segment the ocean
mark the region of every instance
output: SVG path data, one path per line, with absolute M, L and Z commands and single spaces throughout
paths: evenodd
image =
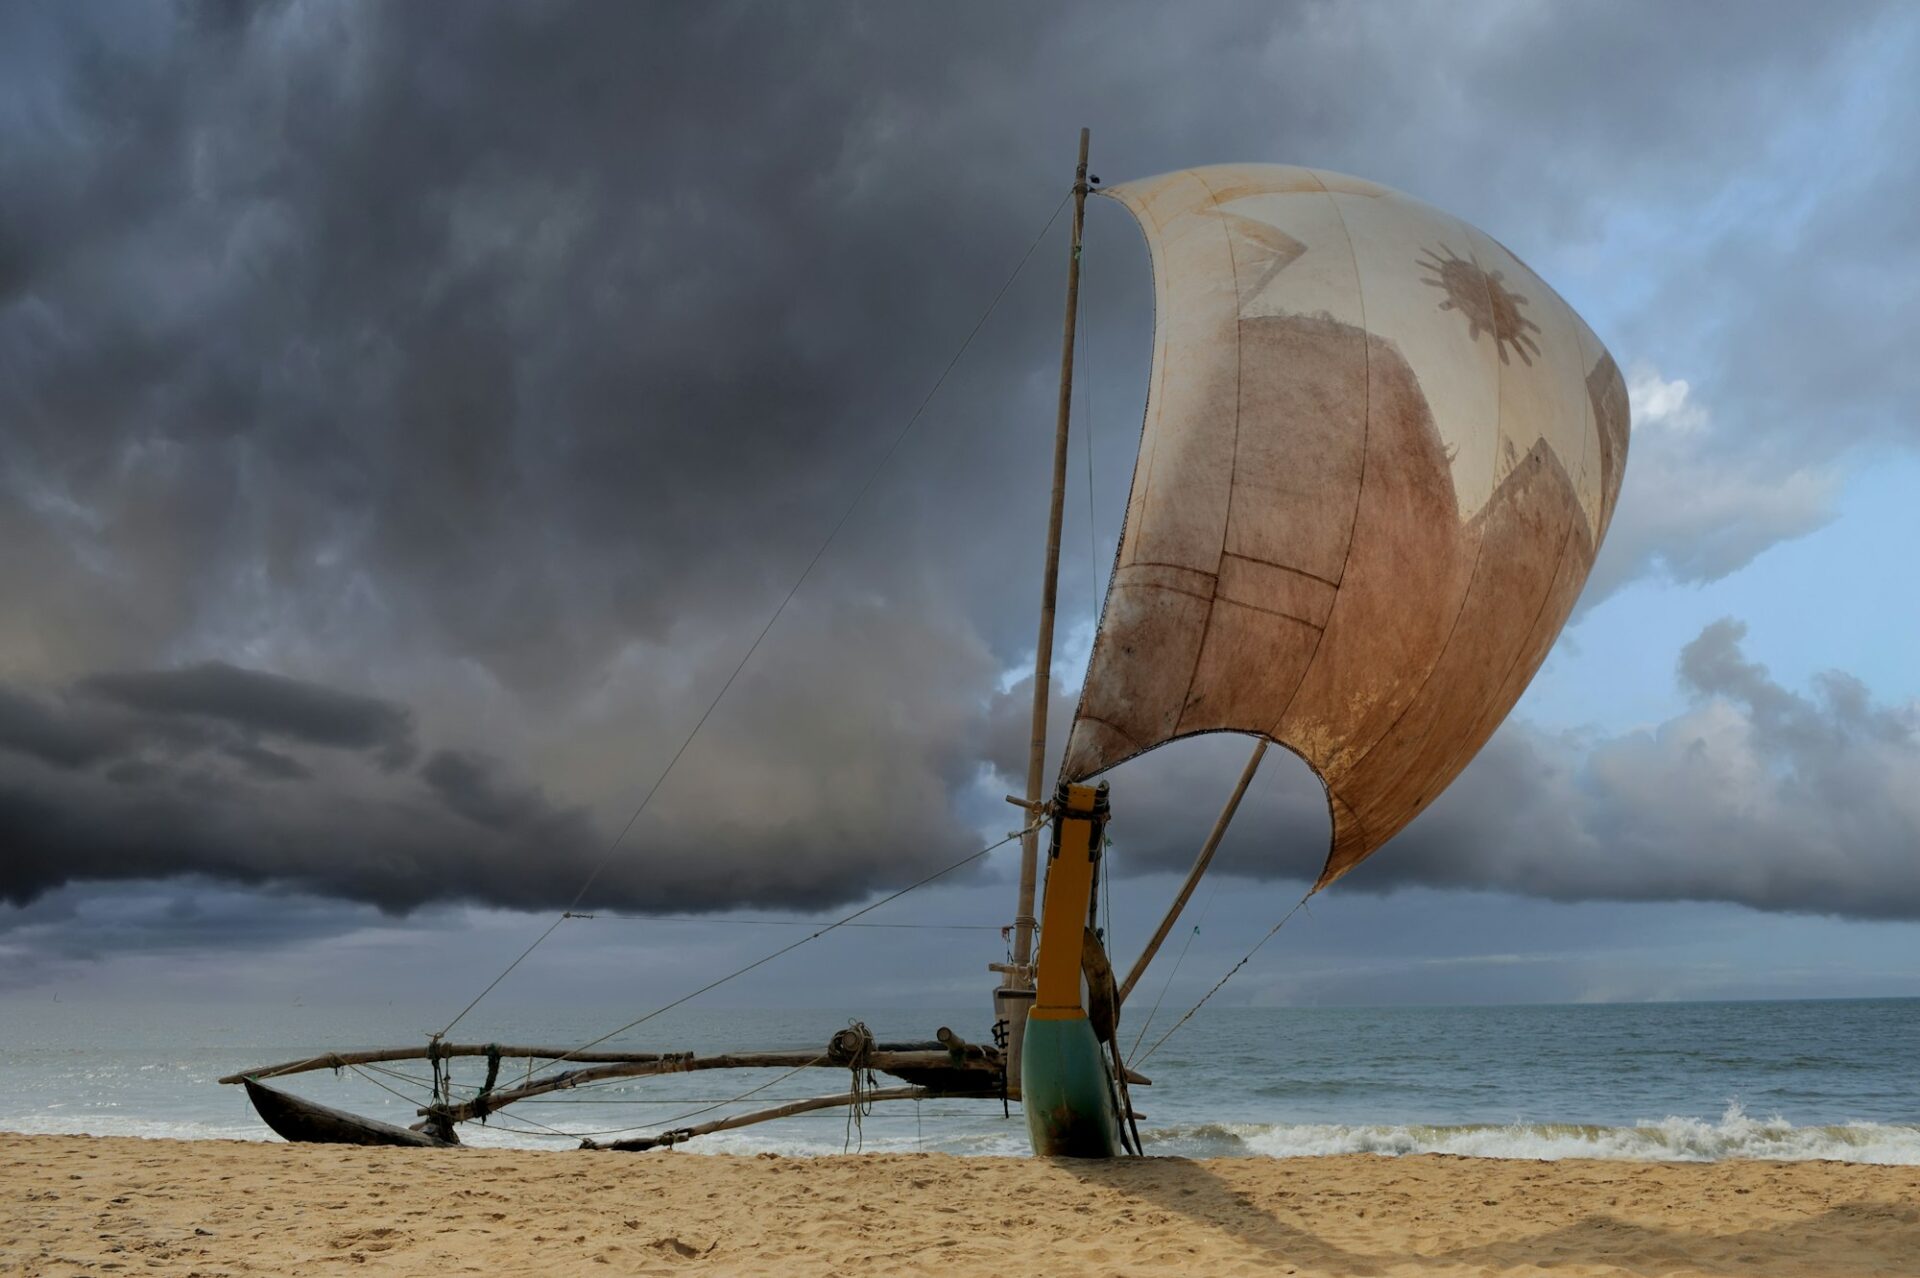
M 1148 1153 L 1202 1157 L 1439 1153 L 1522 1159 L 1832 1159 L 1865 1163 L 1920 1164 L 1920 999 L 1591 1005 L 1204 1010 L 1137 1067 L 1154 1082 L 1133 1090 Z M 0 1130 L 160 1137 L 272 1139 L 237 1088 L 216 1085 L 219 1074 L 335 1048 L 423 1040 L 417 1027 L 387 1011 L 101 1008 L 13 1001 L 0 1007 Z M 840 1071 L 811 1070 L 788 1077 L 717 1071 L 636 1081 L 545 1097 L 461 1130 L 469 1144 L 571 1148 L 584 1132 L 604 1140 L 698 1122 L 792 1098 L 845 1091 Z M 993 1101 L 930 1101 L 883 1106 L 854 1123 L 843 1108 L 698 1139 L 684 1151 L 820 1154 L 848 1150 L 1015 1154 L 1027 1151 L 1021 1116 Z M 844 1011 L 686 1009 L 653 1021 L 617 1044 L 643 1051 L 813 1047 L 848 1022 Z M 408 1078 L 324 1071 L 282 1081 L 290 1091 L 394 1123 L 413 1122 Z M 502 1019 L 456 1037 L 580 1043 L 605 1029 L 609 1017 L 551 1011 Z M 922 1039 L 942 1023 L 979 1042 L 988 1034 L 984 1008 L 867 1013 L 866 1022 L 881 1039 Z M 455 1079 L 477 1084 L 483 1063 L 465 1062 Z M 1164 1014 L 1145 1039 L 1149 1046 L 1174 1018 Z M 1122 1023 L 1121 1044 L 1131 1045 L 1139 1026 Z M 397 1070 L 418 1078 L 425 1066 L 409 1061 Z

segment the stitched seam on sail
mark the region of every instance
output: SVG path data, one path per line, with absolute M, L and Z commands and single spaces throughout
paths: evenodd
M 1523 633 L 1522 642 L 1515 650 L 1505 669 L 1493 686 L 1496 693 L 1504 687 L 1519 665 L 1527 649 L 1527 645 L 1534 635 L 1547 608 L 1553 598 L 1553 588 L 1565 563 L 1565 558 L 1571 543 L 1574 520 L 1578 515 L 1577 511 L 1568 517 L 1566 530 L 1563 534 L 1559 549 L 1554 560 L 1554 571 L 1548 578 L 1538 606 L 1532 619 Z M 1418 810 L 1404 822 L 1398 828 L 1403 829 L 1421 814 L 1431 802 L 1435 798 L 1450 784 L 1452 778 L 1448 778 L 1448 783 L 1444 783 L 1430 795 L 1421 800 Z M 1468 753 L 1468 764 L 1493 733 L 1489 732 L 1487 736 Z M 1493 725 L 1496 731 L 1507 714 L 1503 710 Z M 1457 771 L 1452 776 L 1457 777 L 1460 770 L 1464 770 L 1465 764 Z
M 1583 432 L 1580 473 L 1573 481 L 1576 501 L 1588 526 L 1590 542 L 1597 557 L 1603 536 L 1602 528 L 1607 518 L 1604 466 L 1593 477 L 1597 504 L 1592 516 L 1588 517 L 1580 495 L 1590 469 L 1590 457 L 1594 466 L 1599 466 L 1599 426 L 1591 392 L 1587 390 L 1587 362 L 1580 338 L 1580 331 L 1585 324 L 1562 297 L 1560 302 L 1572 333 L 1576 369 L 1580 374 L 1581 428 Z
M 1192 175 L 1207 193 L 1211 212 L 1220 229 L 1234 286 L 1234 304 L 1235 396 L 1232 449 L 1230 453 L 1226 508 L 1220 528 L 1220 546 L 1215 558 L 1216 591 L 1219 566 L 1225 555 L 1228 535 L 1231 524 L 1237 460 L 1242 392 L 1242 352 L 1239 280 L 1231 233 L 1220 211 L 1217 196 L 1210 184 L 1195 170 Z M 1200 627 L 1200 642 L 1195 649 L 1187 681 L 1177 705 L 1172 726 L 1176 731 L 1185 718 L 1212 628 L 1213 603 L 1209 599 L 1207 615 Z
M 1153 311 L 1153 354 L 1150 358 L 1148 387 L 1136 455 L 1135 472 L 1123 510 L 1113 561 L 1089 653 L 1089 659 L 1073 718 L 1069 725 L 1059 770 L 1063 773 L 1073 750 L 1073 741 L 1077 724 L 1086 714 L 1093 673 L 1101 648 L 1105 624 L 1112 605 L 1126 553 L 1128 531 L 1132 528 L 1134 488 L 1144 482 L 1140 470 L 1145 454 L 1145 444 L 1152 413 L 1159 408 L 1154 395 L 1154 361 L 1160 355 L 1159 282 L 1158 246 L 1153 233 L 1158 230 L 1158 219 L 1150 229 L 1132 200 L 1107 192 L 1095 192 L 1115 200 L 1130 216 L 1148 248 Z M 1130 741 L 1135 738 L 1116 728 L 1118 734 Z M 1145 494 L 1143 488 L 1139 496 L 1144 510 Z
M 1143 560 L 1136 560 L 1125 566 L 1128 571 L 1147 568 L 1158 568 L 1216 581 L 1219 574 L 1205 570 L 1193 568 L 1187 565 L 1163 561 Z
M 1354 281 L 1354 295 L 1360 310 L 1360 341 L 1363 360 L 1363 402 L 1361 448 L 1361 475 L 1356 484 L 1340 571 L 1340 581 L 1331 583 L 1336 592 L 1318 636 L 1268 735 L 1271 739 L 1280 740 L 1279 729 L 1285 724 L 1300 690 L 1314 666 L 1327 631 L 1331 627 L 1339 600 L 1338 591 L 1344 580 L 1353 545 L 1368 472 L 1368 445 L 1371 427 L 1371 336 L 1367 325 L 1365 294 L 1352 235 L 1340 206 L 1315 170 L 1305 170 L 1320 187 L 1348 245 Z M 1338 823 L 1334 822 L 1330 833 L 1329 860 L 1338 837 Z
M 1151 492 L 1164 412 L 1164 395 L 1155 396 L 1154 392 L 1156 385 L 1155 369 L 1150 367 L 1148 394 L 1149 419 L 1143 423 L 1143 443 L 1150 432 L 1154 443 L 1151 451 L 1137 454 L 1136 468 L 1141 511 L 1144 523 Z M 1163 379 L 1169 363 L 1167 350 L 1161 339 L 1158 305 L 1160 280 L 1171 277 L 1160 268 L 1161 234 L 1165 228 L 1157 214 L 1150 214 L 1143 204 L 1140 211 L 1153 217 L 1153 225 L 1146 237 L 1154 270 L 1155 304 L 1154 360 Z M 1122 541 L 1123 547 L 1127 531 L 1123 524 Z
M 1211 204 L 1210 209 L 1220 227 L 1234 288 L 1235 400 L 1228 476 L 1226 509 L 1220 527 L 1220 548 L 1216 556 L 1216 574 L 1219 564 L 1226 556 L 1233 515 L 1234 499 L 1237 488 L 1237 468 L 1244 395 L 1243 299 L 1232 233 L 1219 203 L 1217 194 L 1205 178 L 1196 173 L 1195 177 L 1207 191 Z
M 1231 596 L 1220 596 L 1219 601 L 1267 615 L 1279 617 L 1298 622 L 1318 632 L 1324 632 L 1324 625 L 1292 613 L 1235 598 Z
M 1097 715 L 1091 714 L 1084 714 L 1077 717 L 1085 721 L 1098 724 L 1110 730 L 1117 736 L 1136 747 L 1135 752 L 1140 754 L 1138 738 L 1123 728 Z
M 1210 595 L 1203 595 L 1175 586 L 1158 583 L 1130 583 L 1125 588 L 1139 590 L 1160 590 L 1195 599 L 1210 605 L 1214 600 L 1216 596 Z
M 1486 525 L 1493 503 L 1493 493 L 1490 489 L 1486 504 L 1478 516 L 1483 522 L 1475 547 L 1473 567 L 1446 636 L 1434 660 L 1409 699 L 1395 718 L 1368 746 L 1353 758 L 1350 768 L 1359 766 L 1381 742 L 1391 735 L 1421 698 L 1451 647 L 1461 618 L 1477 584 L 1489 530 Z M 1495 396 L 1495 422 L 1493 459 L 1497 463 L 1502 429 L 1503 396 L 1500 388 L 1504 377 L 1496 367 Z M 1479 264 L 1472 239 L 1464 223 L 1454 219 L 1461 229 L 1470 254 L 1474 255 L 1476 265 L 1485 281 L 1485 268 Z M 1431 728 L 1422 738 L 1423 745 L 1431 733 Z M 1488 306 L 1493 307 L 1489 289 Z M 1496 354 L 1498 349 L 1497 332 L 1495 336 Z M 1478 351 L 1477 338 L 1474 349 Z
M 1577 508 L 1577 487 L 1575 491 L 1575 510 L 1569 514 L 1566 527 L 1554 560 L 1554 570 L 1549 576 L 1539 604 L 1532 619 L 1523 634 L 1524 638 L 1494 686 L 1496 691 L 1504 687 L 1519 665 L 1527 649 L 1526 641 L 1531 640 L 1538 628 L 1541 619 L 1554 596 L 1554 587 L 1566 562 L 1566 557 L 1571 544 L 1576 519 L 1581 518 L 1581 513 Z M 1495 731 L 1507 715 L 1504 710 L 1495 724 Z M 1477 754 L 1480 747 L 1476 746 L 1473 753 Z M 1564 478 L 1565 470 L 1562 464 L 1562 473 Z
M 1554 570 L 1549 576 L 1538 607 L 1524 634 L 1529 641 L 1535 634 L 1541 619 L 1554 596 L 1554 588 L 1564 567 L 1576 520 L 1581 514 L 1577 508 L 1569 517 L 1554 562 Z M 1526 651 L 1524 642 L 1515 652 L 1496 685 L 1496 690 L 1504 687 L 1519 665 Z M 1504 722 L 1505 714 L 1504 710 L 1499 718 Z
M 1340 584 L 1307 570 L 1269 560 L 1229 552 L 1222 559 L 1231 559 L 1246 563 L 1259 565 L 1310 579 L 1337 590 Z

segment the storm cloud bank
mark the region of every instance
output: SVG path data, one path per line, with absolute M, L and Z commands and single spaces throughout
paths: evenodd
M 191 875 L 327 894 L 399 912 L 442 901 L 540 909 L 565 907 L 602 862 L 588 906 L 699 911 L 745 904 L 814 907 L 847 901 L 959 858 L 978 840 L 959 817 L 963 799 L 978 786 L 1003 715 L 983 714 L 970 696 L 940 693 L 991 675 L 984 663 L 931 632 L 861 623 L 858 611 L 819 634 L 804 633 L 742 690 L 753 711 L 746 723 L 721 717 L 611 860 L 606 858 L 621 823 L 559 799 L 510 763 L 472 748 L 416 749 L 410 709 L 392 701 L 222 665 L 89 676 L 50 696 L 0 686 L 0 899 L 20 904 L 67 883 Z M 826 649 L 865 661 L 861 695 L 839 699 L 828 717 L 800 675 Z M 627 816 L 649 786 L 631 777 Z
M 0 897 L 20 904 L 67 883 L 187 874 L 315 892 L 398 910 L 451 901 L 526 909 L 564 907 L 606 854 L 612 830 L 482 754 L 437 749 L 412 768 L 395 764 L 392 734 L 345 729 L 409 723 L 403 707 L 249 671 L 201 668 L 87 679 L 54 700 L 0 692 L 0 826 L 16 836 L 0 872 Z M 1725 619 L 1708 627 L 1681 652 L 1677 671 L 1694 704 L 1686 713 L 1648 730 L 1599 738 L 1510 723 L 1433 808 L 1336 889 L 1382 891 L 1409 884 L 1497 889 L 1553 900 L 1693 900 L 1868 918 L 1920 918 L 1920 708 L 1879 706 L 1855 678 L 1825 674 L 1809 697 L 1784 688 L 1741 652 L 1742 624 Z M 853 900 L 964 855 L 973 838 L 952 796 L 1010 788 L 1024 708 L 1017 686 L 981 715 L 949 706 L 948 736 L 923 734 L 876 703 L 800 762 L 780 761 L 742 740 L 717 745 L 726 767 L 691 775 L 687 790 L 648 818 L 597 879 L 587 906 L 681 911 L 759 904 L 812 909 Z M 1116 777 L 1115 867 L 1122 875 L 1183 868 L 1244 755 L 1245 741 L 1220 736 L 1124 767 Z M 1277 761 L 1233 828 L 1230 873 L 1296 879 L 1316 872 L 1328 836 L 1324 800 L 1308 773 Z M 143 689 L 133 710 L 100 690 Z M 793 696 L 792 713 L 807 717 L 808 698 Z
M 1219 160 L 1292 160 L 1363 173 L 1455 211 L 1514 246 L 1595 321 L 1634 380 L 1640 422 L 1619 516 L 1583 608 L 1640 577 L 1710 581 L 1825 523 L 1856 448 L 1912 445 L 1915 240 L 1887 210 L 1914 206 L 1917 150 L 1889 143 L 1872 171 L 1820 169 L 1823 130 L 1869 139 L 1912 110 L 1915 81 L 1887 69 L 1916 27 L 1899 7 L 1865 4 L 1810 22 L 1799 4 L 1393 10 L 1320 6 L 460 6 L 283 3 L 9 7 L 0 19 L 0 898 L 44 903 L 88 883 L 201 876 L 407 910 L 444 900 L 549 910 L 569 902 L 1062 197 L 1082 122 L 1109 181 Z M 1064 250 L 1057 225 L 595 886 L 594 904 L 638 909 L 829 905 L 910 880 L 1006 829 L 1025 728 L 1024 690 L 1006 672 L 1031 664 Z M 1913 719 L 1838 675 L 1805 697 L 1771 683 L 1722 627 L 1688 648 L 1689 712 L 1646 732 L 1599 740 L 1510 725 L 1446 798 L 1348 884 L 1461 883 L 1554 897 L 1694 898 L 1914 918 Z M 1062 635 L 1093 614 L 1133 460 L 1150 332 L 1150 276 L 1136 233 L 1114 209 L 1090 209 L 1078 430 L 1063 576 Z M 1181 748 L 1127 774 L 1121 868 L 1183 865 L 1236 769 Z M 1307 853 L 1245 864 L 1247 873 L 1307 874 L 1326 834 L 1321 797 L 1298 768 L 1235 837 Z

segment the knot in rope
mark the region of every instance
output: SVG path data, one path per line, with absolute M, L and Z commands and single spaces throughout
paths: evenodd
M 470 1103 L 475 1117 L 484 1123 L 492 1108 L 490 1097 L 496 1085 L 502 1054 L 500 1046 L 496 1043 L 489 1043 L 486 1048 L 487 1070 L 484 1082 L 480 1090 Z
M 440 1034 L 430 1034 L 426 1053 L 432 1075 L 432 1099 L 435 1103 L 451 1099 L 451 1088 L 445 1074 L 445 1062 L 448 1058 L 447 1045 L 443 1043 Z
M 828 1047 L 828 1060 L 835 1065 L 846 1067 L 857 1072 L 865 1069 L 876 1045 L 874 1037 L 864 1023 L 854 1019 L 846 1028 L 836 1032 L 830 1040 Z
M 850 1102 L 843 1151 L 864 1146 L 863 1118 L 872 1111 L 868 1094 L 878 1085 L 870 1064 L 876 1045 L 874 1037 L 864 1022 L 852 1019 L 847 1027 L 834 1035 L 828 1046 L 828 1058 L 831 1063 L 848 1067 L 851 1073 Z

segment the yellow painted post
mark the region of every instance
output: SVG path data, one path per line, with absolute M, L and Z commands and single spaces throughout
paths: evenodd
M 1054 804 L 1054 827 L 1045 886 L 1036 969 L 1035 1004 L 1028 1019 L 1020 1068 L 1022 1105 L 1034 1151 L 1046 1156 L 1112 1157 L 1120 1145 L 1117 1105 L 1102 1047 L 1082 1001 L 1082 958 L 1094 877 L 1108 813 L 1106 784 L 1095 786 L 1062 784 Z
M 1106 817 L 1105 785 L 1096 786 L 1066 784 L 1045 884 L 1037 972 L 1037 998 L 1031 1016 L 1052 1021 L 1086 1017 L 1082 1001 L 1081 956 L 1094 876 L 1096 842 Z

